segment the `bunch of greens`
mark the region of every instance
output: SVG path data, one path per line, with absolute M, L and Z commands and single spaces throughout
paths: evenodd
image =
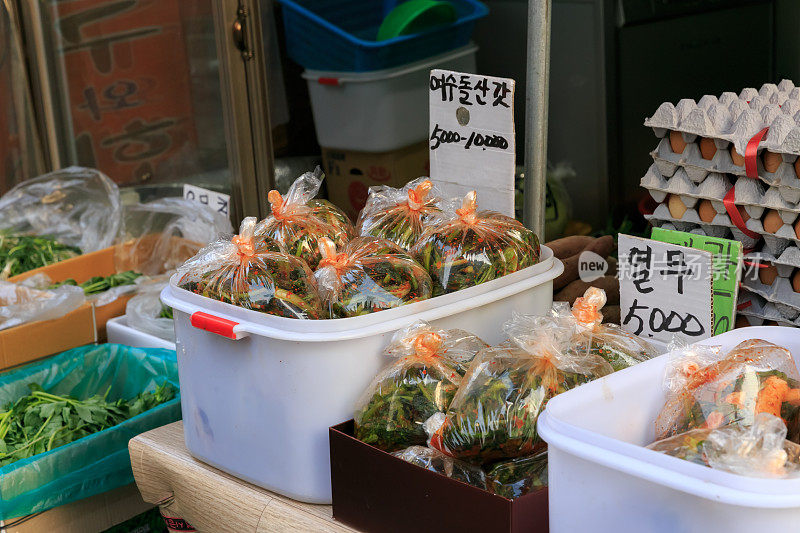
M 341 318 L 357 316 L 392 308 L 430 298 L 432 293 L 432 282 L 426 271 L 405 252 L 390 241 L 368 237 L 360 237 L 350 241 L 338 254 L 333 242 L 326 238 L 319 240 L 323 258 L 315 274 L 322 298 L 328 306 L 331 318 Z
M 478 464 L 532 454 L 544 446 L 536 430 L 538 416 L 552 397 L 589 381 L 594 377 L 591 372 L 581 373 L 560 370 L 546 357 L 532 356 L 519 348 L 506 344 L 485 350 L 478 355 L 449 409 L 444 423 L 432 439 L 432 445 L 455 457 Z
M 242 223 L 240 234 L 230 239 L 221 239 L 200 250 L 196 256 L 189 260 L 178 269 L 179 278 L 178 285 L 182 288 L 209 298 L 257 311 L 289 318 L 317 319 L 325 317 L 312 272 L 302 260 L 279 251 L 280 247 L 273 239 L 254 235 L 256 219 L 248 216 Z
M 161 310 L 157 318 L 164 318 L 172 320 L 173 319 L 173 309 L 170 307 L 162 304 Z
M 376 387 L 366 406 L 356 413 L 355 435 L 359 440 L 386 451 L 395 451 L 410 445 L 424 445 L 427 439 L 422 425 L 432 414 L 444 410 L 451 402 L 457 389 L 457 384 L 434 367 L 429 369 L 423 362 L 403 369 L 394 379 L 387 377 Z
M 422 446 L 412 446 L 393 453 L 394 456 L 412 464 L 482 489 L 486 489 L 486 476 L 481 468 L 450 457 L 437 450 Z
M 325 200 L 313 200 L 321 186 L 324 175 L 318 167 L 314 173 L 306 173 L 299 177 L 290 187 L 285 197 L 276 190 L 271 190 L 268 195 L 272 210 L 271 214 L 257 225 L 255 235 L 273 238 L 282 245 L 289 254 L 304 260 L 313 271 L 322 258 L 319 246 L 320 239 L 325 238 L 332 240 L 339 247 L 343 246 L 351 237 L 355 236 L 355 228 L 343 212 Z
M 533 455 L 516 458 L 496 463 L 490 466 L 486 471 L 487 487 L 493 493 L 509 499 L 514 499 L 547 486 L 548 482 L 547 457 L 547 451 L 545 450 Z
M 51 264 L 80 255 L 82 251 L 75 247 L 63 245 L 52 239 L 44 237 L 10 235 L 0 232 L 0 279 L 5 279 L 28 271 L 37 268 Z
M 115 287 L 135 284 L 135 280 L 143 275 L 133 271 L 127 271 L 120 273 L 112 274 L 108 276 L 95 276 L 88 280 L 79 284 L 73 279 L 68 279 L 64 281 L 52 284 L 49 288 L 54 289 L 64 285 L 78 286 L 82 288 L 87 296 L 101 293 Z
M 313 199 L 308 201 L 306 205 L 311 209 L 311 214 L 324 222 L 338 229 L 341 234 L 345 234 L 351 237 L 355 235 L 352 221 L 342 210 L 327 200 L 321 199 Z
M 787 439 L 800 443 L 800 376 L 790 352 L 786 349 L 758 338 L 741 343 L 721 359 L 707 364 L 694 359 L 696 350 L 692 347 L 687 348 L 688 355 L 673 359 L 672 368 L 667 374 L 667 389 L 671 391 L 656 423 L 656 437 L 662 439 L 695 429 L 712 429 L 734 423 L 744 427 L 752 426 L 758 413 L 767 413 L 782 419 L 788 430 Z
M 466 368 L 478 352 L 489 346 L 476 336 L 459 329 L 444 330 L 436 329 L 424 322 L 419 321 L 395 333 L 383 354 L 395 359 L 379 373 L 357 402 L 355 416 L 355 434 L 358 439 L 386 451 L 398 450 L 410 445 L 425 444 L 427 437 L 422 424 L 436 412 L 444 412 L 452 401 Z
M 412 248 L 411 253 L 428 272 L 434 283 L 434 296 L 452 292 L 480 284 L 509 274 L 537 263 L 540 257 L 540 247 L 538 237 L 519 222 L 509 217 L 489 211 L 478 212 L 473 190 L 464 200 L 461 208 L 451 212 L 446 212 L 427 228 L 416 245 Z
M 431 181 L 425 177 L 410 182 L 400 189 L 384 186 L 370 188 L 366 204 L 360 213 L 356 228 L 357 233 L 390 240 L 405 250 L 409 250 L 417 243 L 430 219 L 441 212 L 441 198 L 439 192 L 435 190 Z
M 38 384 L 30 383 L 31 393 L 6 406 L 6 410 L 0 413 L 0 467 L 31 456 L 48 451 L 113 426 L 174 398 L 176 391 L 168 382 L 157 387 L 155 391 L 141 393 L 129 400 L 120 399 L 114 402 L 107 401 L 108 390 L 104 395 L 96 395 L 84 400 L 48 393 Z

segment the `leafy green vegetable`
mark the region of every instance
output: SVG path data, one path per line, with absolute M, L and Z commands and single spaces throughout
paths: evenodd
M 392 379 L 384 379 L 377 388 L 364 409 L 356 414 L 355 437 L 362 441 L 386 451 L 398 450 L 411 445 L 424 445 L 427 439 L 422 425 L 430 416 L 439 411 L 444 411 L 453 399 L 458 386 L 448 376 L 444 376 L 437 367 L 428 367 L 420 362 L 405 369 Z
M 125 272 L 113 274 L 105 277 L 101 276 L 95 276 L 88 280 L 80 284 L 71 278 L 51 285 L 50 288 L 54 289 L 65 285 L 78 286 L 82 288 L 87 296 L 97 294 L 118 286 L 133 285 L 136 279 L 143 275 L 133 271 L 127 271 Z
M 81 250 L 75 247 L 63 245 L 52 239 L 46 237 L 9 235 L 0 232 L 0 279 L 5 279 L 44 266 L 77 256 L 81 254 Z
M 445 422 L 432 438 L 431 445 L 457 458 L 479 464 L 532 454 L 544 446 L 536 427 L 538 416 L 552 397 L 609 372 L 604 367 L 585 355 L 586 345 L 564 348 L 565 352 L 556 356 L 540 348 L 534 347 L 524 349 L 507 342 L 487 349 L 478 354 L 448 410 Z M 574 368 L 583 365 L 580 373 L 561 369 L 556 366 L 561 359 L 572 361 L 569 367 Z
M 108 391 L 103 395 L 96 395 L 84 400 L 47 393 L 39 384 L 30 383 L 31 393 L 6 406 L 6 410 L 0 413 L 0 467 L 37 454 L 45 452 L 121 423 L 175 397 L 176 392 L 173 386 L 167 383 L 157 387 L 155 391 L 142 393 L 129 400 L 120 399 L 109 403 L 106 398 Z
M 547 451 L 545 450 L 534 455 L 516 458 L 494 464 L 486 471 L 487 483 L 487 488 L 495 494 L 510 499 L 514 499 L 547 486 L 548 482 L 547 457 Z
M 157 318 L 162 318 L 173 319 L 173 309 L 170 307 L 162 304 L 162 306 L 161 311 Z

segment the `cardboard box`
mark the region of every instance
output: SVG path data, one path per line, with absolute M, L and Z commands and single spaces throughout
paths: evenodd
M 341 208 L 355 221 L 367 198 L 369 186 L 386 185 L 394 187 L 401 187 L 411 180 L 429 174 L 429 154 L 428 141 L 388 152 L 379 153 L 361 152 L 326 148 L 322 148 L 323 167 L 325 171 L 329 198 L 332 202 Z
M 333 515 L 335 519 L 354 528 L 375 533 L 391 532 L 430 531 L 438 533 L 476 531 L 519 533 L 546 533 L 548 529 L 548 509 L 547 488 L 534 492 L 514 500 L 507 499 L 406 462 L 356 439 L 353 435 L 354 424 L 352 420 L 329 428 L 333 506 Z
M 20 365 L 57 353 L 80 346 L 97 342 L 94 309 L 91 304 L 86 303 L 77 309 L 57 319 L 33 322 L 21 325 L 0 331 L 0 370 Z
M 0 533 L 54 533 L 99 532 L 121 523 L 154 507 L 144 502 L 134 483 L 111 491 L 51 509 L 44 512 L 0 522 Z
M 19 282 L 41 272 L 48 275 L 53 282 L 59 282 L 69 279 L 73 279 L 78 283 L 82 283 L 96 276 L 107 276 L 117 272 L 115 261 L 115 247 L 113 246 L 101 250 L 82 255 L 26 272 L 10 278 L 10 281 Z M 125 314 L 127 303 L 135 294 L 121 295 L 114 301 L 106 305 L 94 308 L 94 319 L 97 329 L 97 342 L 105 342 L 107 338 L 106 323 L 112 318 Z

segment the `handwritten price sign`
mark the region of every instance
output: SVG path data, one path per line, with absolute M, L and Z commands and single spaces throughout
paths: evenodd
M 712 287 L 712 252 L 625 235 L 619 235 L 619 263 L 621 322 L 623 328 L 635 334 L 669 343 L 675 335 L 691 343 L 713 336 Z
M 495 210 L 510 216 L 514 214 L 515 134 L 513 113 L 515 80 L 442 70 L 433 70 L 430 74 L 429 96 L 430 110 L 430 133 L 429 140 L 431 177 L 447 196 L 462 196 L 471 190 L 478 190 L 479 208 Z

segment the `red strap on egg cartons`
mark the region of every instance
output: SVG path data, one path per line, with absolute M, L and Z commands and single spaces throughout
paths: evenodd
M 757 164 L 758 156 L 758 148 L 761 142 L 768 132 L 770 127 L 766 127 L 756 134 L 748 141 L 745 152 L 745 169 L 747 177 L 754 179 L 758 179 L 758 168 Z M 744 221 L 735 204 L 735 186 L 730 188 L 723 200 L 726 210 L 732 221 L 744 234 L 753 239 L 760 239 L 760 235 L 747 229 Z M 745 254 L 752 250 L 744 249 Z
M 758 146 L 766 135 L 770 127 L 767 127 L 763 129 L 749 140 L 745 152 L 745 168 L 747 177 L 752 178 L 758 178 L 757 158 L 758 154 Z
M 736 227 L 749 237 L 755 239 L 759 239 L 760 235 L 748 229 L 735 203 L 735 186 L 729 189 L 723 200 L 724 205 L 729 216 Z

